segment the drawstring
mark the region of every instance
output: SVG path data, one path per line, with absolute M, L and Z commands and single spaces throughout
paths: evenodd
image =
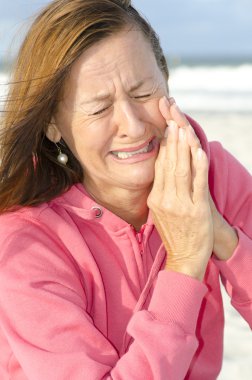
M 166 256 L 166 253 L 162 244 L 159 249 L 156 256 L 149 275 L 148 279 L 144 288 L 134 309 L 133 313 L 137 312 L 137 311 L 141 310 L 144 305 L 145 302 L 150 289 L 154 281 L 158 274 Z
M 145 286 L 133 311 L 133 314 L 142 309 L 146 301 L 149 292 L 157 276 L 163 265 L 164 261 L 166 257 L 166 253 L 163 244 L 162 244 L 159 249 L 157 253 L 153 264 L 147 281 Z M 121 351 L 121 355 L 125 353 L 129 345 L 132 338 L 126 331 L 123 338 L 123 342 Z

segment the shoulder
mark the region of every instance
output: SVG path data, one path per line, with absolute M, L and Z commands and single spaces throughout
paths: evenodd
M 70 250 L 71 244 L 75 236 L 71 232 L 61 217 L 46 203 L 36 207 L 22 208 L 16 211 L 5 213 L 0 216 L 0 244 L 1 248 L 0 252 L 1 276 L 13 277 L 18 278 L 24 274 L 28 278 L 46 273 L 50 273 L 55 276 L 64 278 L 64 274 L 70 273 L 72 277 L 74 273 L 76 278 L 80 277 L 79 267 L 74 256 Z M 61 238 L 61 223 L 66 226 L 62 234 L 64 238 Z
M 245 167 L 241 164 L 237 158 L 233 156 L 230 152 L 223 147 L 221 143 L 216 141 L 211 141 L 213 142 L 209 142 L 210 156 L 210 164 L 209 173 L 210 177 L 216 177 L 219 183 L 223 184 L 226 182 L 232 182 L 232 177 L 239 176 L 236 178 L 243 178 L 241 177 L 251 178 L 251 175 Z
M 229 152 L 218 142 L 214 141 L 209 143 L 210 151 L 209 183 L 209 188 L 212 196 L 220 212 L 224 214 L 234 214 L 238 212 L 237 209 L 242 207 L 251 205 L 252 195 L 252 176 L 244 166 Z
M 20 231 L 26 230 L 41 224 L 40 215 L 44 212 L 49 208 L 47 202 L 41 205 L 36 207 L 22 207 L 14 211 L 6 212 L 0 215 L 0 239 L 2 240 L 6 237 L 12 234 L 16 234 Z
M 87 253 L 86 257 L 90 257 L 88 247 L 74 215 L 71 215 L 67 210 L 68 203 L 63 203 L 64 198 L 60 196 L 50 202 L 34 207 L 24 207 L 12 212 L 5 213 L 0 216 L 0 261 L 5 261 L 20 260 L 23 262 L 35 263 L 35 266 L 40 261 L 42 266 L 48 265 L 54 261 L 61 265 L 64 263 L 73 265 L 74 267 L 78 267 L 78 263 L 83 256 L 83 252 Z
M 55 237 L 57 230 L 56 226 L 61 224 L 65 220 L 64 208 L 61 204 L 62 194 L 48 202 L 45 202 L 37 206 L 24 207 L 20 207 L 15 210 L 4 213 L 0 215 L 0 237 L 1 241 L 4 236 L 8 236 L 14 234 L 17 236 L 23 232 L 27 232 L 29 231 L 32 235 L 32 231 L 44 230 L 45 232 L 48 228 L 48 233 L 52 231 Z
M 29 251 L 34 252 L 35 250 L 38 257 L 39 252 L 46 251 L 55 252 L 59 251 L 58 247 L 62 245 L 57 233 L 57 225 L 63 220 L 57 214 L 49 205 L 48 203 L 44 203 L 34 207 L 22 207 L 14 211 L 7 212 L 0 215 L 0 243 L 1 247 L 0 258 L 7 255 L 19 254 L 20 256 L 27 255 Z
M 50 241 L 50 231 L 47 231 L 45 223 L 41 220 L 40 215 L 48 209 L 48 204 L 44 204 L 37 207 L 24 207 L 19 209 L 15 211 L 7 212 L 0 216 L 0 236 L 1 252 L 0 257 L 2 258 L 7 252 L 11 254 L 24 251 L 22 252 L 28 251 L 31 246 L 32 246 L 40 240 L 45 242 L 49 239 Z

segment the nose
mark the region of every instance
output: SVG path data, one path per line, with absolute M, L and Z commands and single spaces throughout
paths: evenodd
M 130 100 L 123 100 L 117 104 L 116 119 L 116 123 L 118 128 L 119 136 L 124 138 L 128 137 L 135 140 L 140 138 L 145 135 L 146 131 L 146 123 L 143 119 L 143 111 L 140 104 L 134 103 L 134 100 L 128 99 Z

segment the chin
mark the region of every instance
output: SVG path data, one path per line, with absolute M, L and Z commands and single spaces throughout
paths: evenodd
M 144 177 L 146 176 L 138 176 L 137 178 L 133 179 L 132 177 L 127 179 L 126 188 L 137 190 L 143 190 L 149 188 L 152 184 L 154 179 L 154 175 L 155 174 Z

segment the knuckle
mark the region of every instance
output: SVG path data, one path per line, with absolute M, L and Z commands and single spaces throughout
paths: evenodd
M 198 140 L 194 140 L 191 145 L 191 148 L 195 150 L 195 154 L 197 152 L 198 148 L 202 148 L 200 141 L 197 139 Z
M 170 159 L 169 158 L 166 162 L 166 170 L 170 172 L 175 172 L 176 169 L 176 165 L 175 161 L 173 161 Z
M 150 195 L 147 200 L 147 206 L 152 210 L 156 210 L 157 212 L 160 208 L 161 210 L 160 204 L 159 197 L 154 194 L 152 195 Z
M 196 207 L 192 215 L 194 219 L 201 221 L 199 220 L 202 220 L 203 221 L 209 218 L 209 209 L 210 208 L 206 207 L 206 202 L 202 202 L 199 204 L 198 205 L 197 209 Z
M 195 140 L 194 145 L 196 148 L 200 148 L 201 146 L 200 140 L 196 137 Z
M 199 139 L 195 132 L 193 127 L 190 125 L 189 128 L 189 132 L 192 138 L 195 145 L 201 146 L 200 140 Z
M 166 199 L 163 199 L 163 200 L 160 206 L 165 214 L 170 216 L 171 217 L 178 217 L 180 214 L 181 216 L 181 210 L 178 206 L 176 201 L 174 199 L 170 198 Z
M 188 168 L 184 167 L 176 167 L 175 171 L 174 173 L 175 177 L 179 177 L 188 178 L 189 176 L 189 172 Z
M 156 206 L 155 201 L 151 198 L 150 197 L 147 201 L 147 205 L 150 210 L 155 210 Z

